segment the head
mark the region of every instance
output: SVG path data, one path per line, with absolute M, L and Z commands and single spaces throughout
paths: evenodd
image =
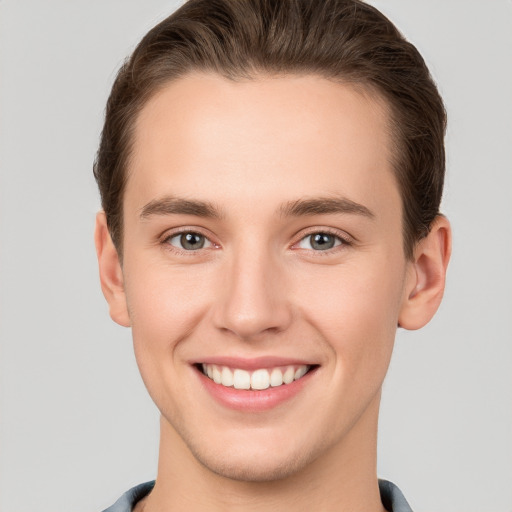
M 98 216 L 96 237 L 102 286 L 115 322 L 132 327 L 136 357 L 147 388 L 162 413 L 163 440 L 184 467 L 193 459 L 220 475 L 243 480 L 280 480 L 323 461 L 323 469 L 343 461 L 364 460 L 359 466 L 371 469 L 381 386 L 390 360 L 397 324 L 415 330 L 430 320 L 441 299 L 449 250 L 449 226 L 438 214 L 444 171 L 444 108 L 420 55 L 379 12 L 359 1 L 237 0 L 192 0 L 148 33 L 120 71 L 111 93 L 95 169 L 105 213 Z

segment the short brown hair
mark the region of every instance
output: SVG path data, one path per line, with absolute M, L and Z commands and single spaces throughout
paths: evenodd
M 104 126 L 94 168 L 110 233 L 118 251 L 122 253 L 122 203 L 133 136 L 134 125 L 138 114 L 152 95 L 168 83 L 193 71 L 211 71 L 232 80 L 253 78 L 256 74 L 315 74 L 331 80 L 361 85 L 382 96 L 390 108 L 390 123 L 394 146 L 393 165 L 403 204 L 404 251 L 411 258 L 414 244 L 427 234 L 434 219 L 439 213 L 445 170 L 444 138 L 446 126 L 446 115 L 442 100 L 423 59 L 414 46 L 406 40 L 386 17 L 373 7 L 359 0 L 190 0 L 156 26 L 145 36 L 119 71 L 108 100 Z

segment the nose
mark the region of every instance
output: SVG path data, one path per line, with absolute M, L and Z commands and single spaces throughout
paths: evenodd
M 277 257 L 267 250 L 252 246 L 236 252 L 226 263 L 226 268 L 216 302 L 214 317 L 215 326 L 224 331 L 228 331 L 240 338 L 248 341 L 256 339 L 265 334 L 278 333 L 287 329 L 292 319 L 291 305 L 288 300 L 288 288 L 285 283 L 285 276 Z

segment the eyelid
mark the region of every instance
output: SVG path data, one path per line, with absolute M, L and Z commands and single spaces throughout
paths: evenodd
M 196 226 L 183 226 L 176 228 L 172 228 L 165 231 L 158 237 L 159 244 L 165 247 L 165 249 L 181 254 L 185 254 L 189 256 L 207 250 L 220 248 L 220 244 L 213 240 L 211 235 L 207 234 L 204 229 Z M 202 236 L 212 245 L 195 250 L 190 250 L 182 249 L 167 242 L 171 239 L 177 236 L 188 233 L 194 233 Z
M 218 249 L 222 246 L 213 239 L 212 235 L 205 233 L 204 229 L 197 226 L 180 226 L 182 227 L 172 228 L 165 231 L 158 237 L 158 242 L 169 250 L 182 254 L 191 255 L 195 253 L 210 249 Z M 294 237 L 294 241 L 291 246 L 291 249 L 299 250 L 298 244 L 305 238 L 314 234 L 321 233 L 330 235 L 338 238 L 342 243 L 324 251 L 317 251 L 306 249 L 301 249 L 321 254 L 328 254 L 340 249 L 353 245 L 356 240 L 344 231 L 334 228 L 330 228 L 319 226 L 315 226 L 304 230 L 300 232 Z M 205 237 L 212 246 L 199 249 L 195 251 L 182 249 L 167 243 L 168 240 L 183 233 L 195 233 Z
M 170 245 L 179 249 L 181 249 L 180 247 L 170 243 L 170 241 L 175 239 L 179 239 L 184 235 L 197 235 L 203 239 L 204 239 L 206 245 L 197 249 L 194 249 L 197 251 L 201 249 L 202 249 L 213 246 L 213 244 L 207 237 L 200 233 L 193 232 L 189 232 L 177 233 L 170 236 L 166 238 L 165 242 L 169 242 L 169 246 Z M 191 253 L 194 250 L 190 249 Z
M 321 251 L 317 251 L 306 249 L 301 250 L 308 250 L 319 254 L 322 253 L 324 254 L 329 253 L 341 248 L 353 245 L 355 242 L 354 238 L 343 231 L 334 228 L 318 227 L 313 227 L 299 233 L 295 238 L 295 242 L 291 246 L 292 249 L 302 249 L 298 246 L 306 237 L 316 234 L 326 234 L 338 238 L 342 243 L 332 248 Z

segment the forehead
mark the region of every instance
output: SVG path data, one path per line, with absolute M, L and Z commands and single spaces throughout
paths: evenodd
M 170 83 L 152 97 L 142 110 L 136 122 L 132 157 L 129 167 L 125 207 L 139 208 L 159 194 L 194 196 L 215 194 L 214 201 L 229 201 L 238 196 L 241 200 L 248 191 L 254 200 L 265 198 L 265 202 L 291 199 L 295 196 L 335 194 L 348 195 L 355 201 L 375 202 L 383 185 L 395 187 L 390 163 L 391 159 L 387 109 L 385 103 L 377 96 L 351 86 L 333 82 L 317 76 L 260 77 L 242 81 L 231 81 L 217 75 L 195 73 Z

